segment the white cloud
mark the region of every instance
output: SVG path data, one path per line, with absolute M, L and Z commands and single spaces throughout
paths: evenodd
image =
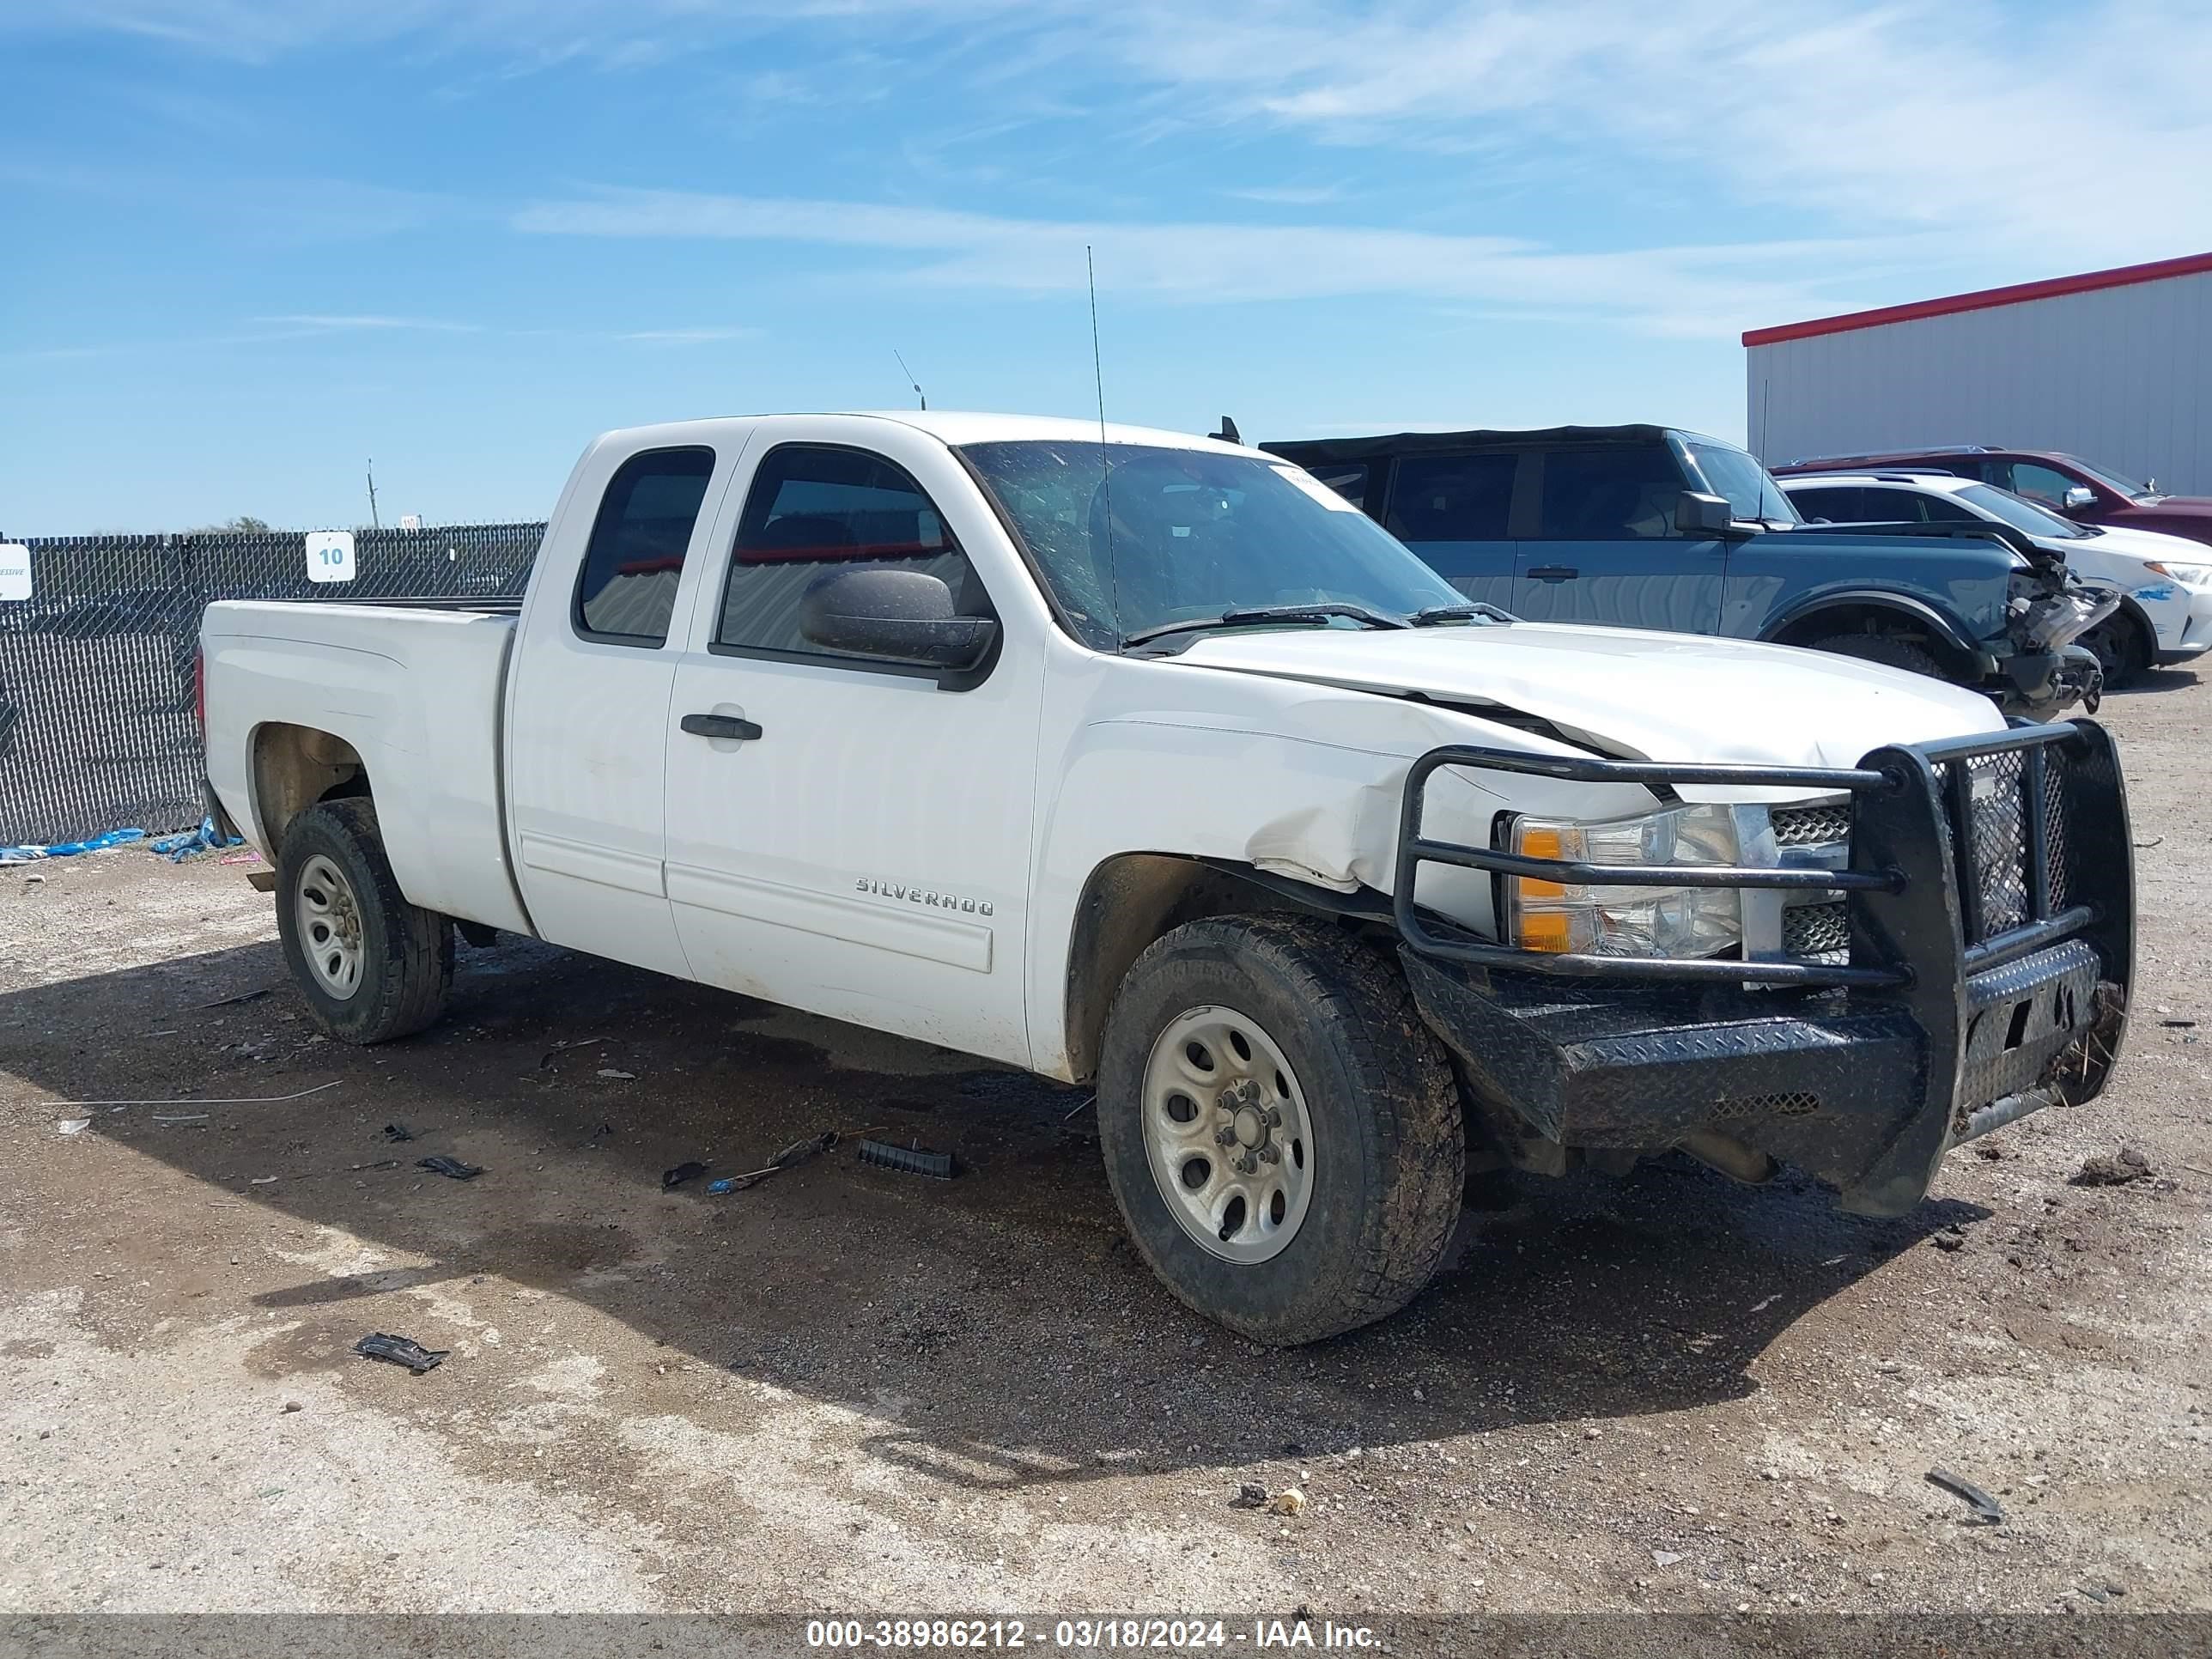
M 615 337 L 622 342 L 673 346 L 717 343 L 760 337 L 760 329 L 743 326 L 702 326 L 638 331 L 617 334 Z
M 323 332 L 408 331 L 442 332 L 482 332 L 481 325 L 396 316 L 368 314 L 289 314 L 258 318 L 257 322 L 276 325 L 286 325 Z
M 1466 187 L 1437 193 L 1437 210 L 1463 213 L 1494 180 L 1512 178 L 1522 192 L 1565 184 L 1594 216 L 1682 214 L 1685 241 L 1726 240 L 1753 219 L 1830 227 L 1850 242 L 1911 231 L 1937 232 L 1904 281 L 1996 280 L 2192 250 L 2212 240 L 2212 9 L 2201 0 L 1277 0 L 1260 8 L 1196 6 L 1176 0 L 19 0 L 0 12 L 0 29 L 118 30 L 253 61 L 364 43 L 399 42 L 502 76 L 568 63 L 668 73 L 710 48 L 774 33 L 834 56 L 865 46 L 870 67 L 836 77 L 842 95 L 891 84 L 922 101 L 909 145 L 982 106 L 1003 122 L 1085 122 L 1086 141 L 1137 144 L 1196 129 L 1374 149 L 1379 172 L 1404 153 L 1433 181 L 1440 155 L 1465 158 Z M 739 92 L 757 112 L 819 94 L 790 70 L 768 68 Z M 1276 206 L 1320 206 L 1303 187 L 1219 179 L 1200 186 Z M 368 204 L 376 220 L 412 209 Z
M 1324 225 L 1262 226 L 1219 222 L 1057 222 L 895 205 L 612 189 L 526 206 L 511 221 L 524 234 L 781 242 L 866 249 L 900 257 L 898 279 L 958 288 L 1044 295 L 1082 290 L 1085 283 L 1085 246 L 1094 246 L 1101 293 L 1180 301 L 1318 299 L 1365 295 L 1466 302 L 1613 319 L 1666 333 L 1723 337 L 1759 319 L 1819 306 L 1822 291 L 1814 278 L 1896 251 L 1883 245 L 1814 242 L 1647 248 L 1611 252 L 1564 252 L 1526 240 Z

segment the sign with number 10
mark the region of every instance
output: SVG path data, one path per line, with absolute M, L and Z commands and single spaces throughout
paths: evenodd
M 355 538 L 352 532 L 344 531 L 310 532 L 306 537 L 306 557 L 308 579 L 316 583 L 351 582 L 356 575 Z

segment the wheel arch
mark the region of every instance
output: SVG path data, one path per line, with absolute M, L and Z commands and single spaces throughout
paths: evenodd
M 1186 854 L 1146 852 L 1116 854 L 1092 870 L 1076 907 L 1066 967 L 1063 1013 L 1067 1073 L 1074 1080 L 1088 1079 L 1096 1073 L 1108 1012 L 1130 966 L 1155 940 L 1187 922 L 1208 916 L 1287 910 L 1343 918 L 1359 918 L 1371 913 L 1354 897 L 1229 862 Z
M 1978 678 L 1984 651 L 1952 620 L 1933 606 L 1911 596 L 1876 589 L 1823 593 L 1802 602 L 1770 621 L 1759 637 L 1768 642 L 1802 647 L 1843 632 L 1887 633 L 1924 641 L 1947 665 Z
M 319 728 L 283 722 L 267 722 L 256 728 L 252 738 L 252 805 L 263 848 L 273 864 L 287 826 L 306 808 L 325 799 L 374 796 L 368 769 L 357 749 L 345 738 Z

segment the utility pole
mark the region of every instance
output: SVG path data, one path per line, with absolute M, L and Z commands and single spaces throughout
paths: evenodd
M 372 519 L 372 527 L 380 529 L 380 523 L 378 517 L 376 491 L 374 479 L 373 461 L 372 458 L 368 460 L 367 476 L 368 491 Z

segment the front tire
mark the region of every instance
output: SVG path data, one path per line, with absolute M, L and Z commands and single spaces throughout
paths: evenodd
M 329 1035 L 350 1043 L 370 1046 L 413 1034 L 437 1020 L 450 988 L 453 966 L 453 930 L 447 918 L 410 904 L 403 895 L 381 848 L 373 800 L 356 798 L 326 800 L 301 813 L 286 825 L 277 861 L 277 920 L 284 957 L 317 1024 Z
M 2077 642 L 2094 653 L 2104 673 L 2104 688 L 2109 690 L 2122 687 L 2137 679 L 2151 662 L 2155 648 L 2154 641 L 2146 637 L 2143 627 L 2126 614 L 2115 614 L 2082 635 Z
M 1855 633 L 1831 636 L 1814 642 L 1810 649 L 1844 655 L 1948 681 L 1953 679 L 1936 654 L 1912 641 L 1885 635 Z
M 1130 968 L 1108 1018 L 1098 1076 L 1098 1124 L 1109 1182 L 1138 1250 L 1179 1300 L 1234 1332 L 1273 1346 L 1312 1341 L 1378 1320 L 1404 1306 L 1430 1279 L 1458 1218 L 1465 1162 L 1464 1131 L 1450 1066 L 1391 964 L 1330 924 L 1290 915 L 1194 921 L 1160 939 Z

